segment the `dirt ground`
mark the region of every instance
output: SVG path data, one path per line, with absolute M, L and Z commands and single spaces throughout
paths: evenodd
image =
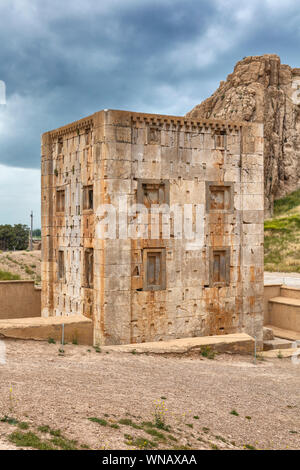
M 111 449 L 154 448 L 167 449 L 246 449 L 300 449 L 300 364 L 294 364 L 288 359 L 259 360 L 255 366 L 251 357 L 220 355 L 213 360 L 205 359 L 200 356 L 186 357 L 170 357 L 119 353 L 113 352 L 106 354 L 84 346 L 66 345 L 64 355 L 59 355 L 59 345 L 54 344 L 6 340 L 6 365 L 0 365 L 0 419 L 6 416 L 15 420 L 14 424 L 0 421 L 0 448 L 14 448 L 8 436 L 17 431 L 24 433 L 33 432 L 43 440 L 51 441 L 51 435 L 60 434 L 66 439 L 77 441 L 76 448 Z M 155 423 L 155 408 L 158 407 L 167 430 L 151 427 L 150 422 Z M 27 431 L 20 431 L 18 422 L 26 423 Z M 41 426 L 48 426 L 48 432 L 44 433 L 37 429 Z M 99 422 L 92 422 L 88 418 L 98 418 Z
M 21 280 L 34 280 L 38 283 L 40 283 L 41 273 L 41 251 L 16 251 L 12 252 L 0 252 L 0 271 L 8 272 L 15 275 L 19 275 Z

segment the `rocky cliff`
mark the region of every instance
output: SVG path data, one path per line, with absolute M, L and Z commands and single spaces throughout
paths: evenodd
M 300 81 L 300 69 L 294 69 L 287 65 L 283 65 L 277 55 L 262 55 L 264 56 L 248 57 L 237 63 L 232 74 L 228 76 L 226 82 L 221 82 L 217 91 L 209 98 L 189 112 L 187 116 L 194 119 L 201 118 L 213 118 L 263 122 L 265 131 L 265 210 L 267 216 L 272 214 L 274 200 L 291 192 L 300 187 L 300 99 L 299 95 Z

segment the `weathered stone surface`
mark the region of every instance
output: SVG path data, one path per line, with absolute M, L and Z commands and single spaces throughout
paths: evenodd
M 263 131 L 261 124 L 252 123 L 206 120 L 193 121 L 183 117 L 158 115 L 108 110 L 43 135 L 42 232 L 43 247 L 42 282 L 42 317 L 81 314 L 94 321 L 94 344 L 109 345 L 174 340 L 179 338 L 240 333 L 244 332 L 257 338 L 262 346 L 263 306 Z M 102 204 L 118 204 L 125 195 L 129 204 L 151 205 L 153 201 L 183 208 L 185 204 L 191 204 L 191 211 L 184 220 L 196 227 L 196 205 L 200 205 L 203 233 L 196 243 L 185 233 L 179 238 L 174 222 L 174 214 L 170 215 L 170 237 L 163 235 L 163 224 L 143 216 L 138 226 L 158 230 L 158 238 L 145 235 L 135 240 L 130 233 L 123 238 L 120 216 L 131 222 L 138 216 L 127 213 L 124 207 L 118 214 L 117 235 L 103 240 L 96 229 L 101 218 L 98 211 Z M 159 283 L 149 288 L 147 281 L 154 255 L 159 252 L 161 269 Z M 90 194 L 93 190 L 93 204 L 89 207 Z
M 186 115 L 191 119 L 215 118 L 219 119 L 251 121 L 264 123 L 264 132 L 265 198 L 265 213 L 268 217 L 272 212 L 274 200 L 300 188 L 300 102 L 297 90 L 300 85 L 300 69 L 293 69 L 287 65 L 283 65 L 277 55 L 265 55 L 261 56 L 248 57 L 237 63 L 233 73 L 228 76 L 226 81 L 221 83 L 217 91 L 210 97 Z
M 276 327 L 278 326 L 270 325 L 266 325 L 266 327 L 272 329 L 273 332 L 276 337 L 289 340 L 298 343 L 298 346 L 300 346 L 300 332 L 297 333 L 296 331 L 287 330 Z
M 60 344 L 62 337 L 62 325 L 64 325 L 64 339 L 65 343 L 71 343 L 75 340 L 78 344 L 87 345 L 93 345 L 93 326 L 92 321 L 81 315 L 74 315 L 72 316 L 67 316 L 44 318 L 27 318 L 4 320 L 0 320 L 0 338 L 8 338 L 24 340 L 46 341 L 51 338 Z
M 266 341 L 270 341 L 274 340 L 274 336 L 273 331 L 271 328 L 264 327 L 263 330 L 263 340 Z
M 254 354 L 255 343 L 254 339 L 245 333 L 240 333 L 236 334 L 232 334 L 217 336 L 179 339 L 175 340 L 167 341 L 143 343 L 135 345 L 109 346 L 103 348 L 104 351 L 111 351 L 123 353 L 132 353 L 133 349 L 137 354 L 157 354 L 161 355 L 174 354 L 185 354 L 198 353 L 207 348 L 209 350 L 220 353 L 227 353 L 250 354 Z
M 276 338 L 275 338 L 271 340 L 265 340 L 264 343 L 264 351 L 276 350 L 281 349 L 290 349 L 294 347 L 294 342 L 287 340 Z
M 34 286 L 34 281 L 22 281 L 4 281 L 0 282 L 0 320 L 8 319 L 25 318 L 39 317 L 41 313 L 41 289 Z
M 286 349 L 275 349 L 267 351 L 264 351 L 260 353 L 261 357 L 266 358 L 272 359 L 273 358 L 289 358 L 293 357 L 294 359 L 298 363 L 300 356 L 300 349 L 298 348 L 290 348 Z

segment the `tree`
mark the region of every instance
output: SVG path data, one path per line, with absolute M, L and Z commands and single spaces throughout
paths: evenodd
M 18 224 L 13 226 L 9 225 L 0 225 L 0 249 L 5 251 L 20 250 L 24 250 L 28 248 L 29 234 L 29 229 L 26 225 Z
M 34 230 L 33 231 L 33 237 L 36 238 L 40 238 L 41 236 L 41 229 L 36 229 Z

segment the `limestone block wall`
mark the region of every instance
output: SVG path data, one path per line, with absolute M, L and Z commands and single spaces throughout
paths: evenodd
M 263 130 L 260 124 L 231 123 L 220 121 L 194 121 L 179 117 L 154 115 L 117 111 L 102 111 L 90 117 L 44 135 L 42 145 L 42 215 L 43 219 L 42 316 L 82 314 L 94 320 L 94 344 L 123 344 L 186 337 L 246 332 L 262 339 L 263 307 Z M 120 237 L 120 218 L 117 222 L 117 238 L 104 240 L 99 237 L 96 229 L 102 218 L 97 210 L 101 204 L 111 204 L 119 208 L 120 198 L 126 198 L 128 205 L 139 203 L 142 185 L 151 185 L 151 181 L 164 192 L 164 202 L 181 207 L 189 203 L 192 208 L 186 219 L 197 232 L 196 206 L 201 208 L 201 236 L 197 243 L 185 236 L 178 238 L 174 226 L 174 216 L 170 214 L 171 237 L 165 238 L 159 233 L 159 239 Z M 161 289 L 145 290 L 145 253 L 161 251 L 161 261 L 164 265 L 164 284 Z M 226 274 L 219 285 L 212 277 L 214 263 L 218 263 L 219 252 Z M 92 252 L 93 267 L 92 286 L 86 278 L 86 265 Z M 93 189 L 93 209 L 87 209 L 85 203 L 88 187 Z M 218 209 L 219 188 L 227 203 L 225 209 Z M 122 208 L 118 215 L 131 222 L 137 215 L 122 213 Z M 64 257 L 64 273 L 59 272 L 58 256 Z M 60 212 L 60 192 L 64 190 L 64 210 Z M 144 225 L 154 225 L 146 218 Z
M 46 317 L 84 313 L 88 317 L 93 318 L 93 289 L 86 289 L 82 279 L 83 254 L 85 248 L 93 248 L 94 242 L 94 215 L 91 210 L 83 210 L 82 197 L 82 190 L 84 186 L 94 183 L 94 174 L 92 136 L 92 119 L 88 119 L 58 131 L 54 135 L 45 134 L 42 143 L 42 235 L 44 242 L 42 250 L 42 316 Z M 59 279 L 58 264 L 59 251 L 63 253 L 64 259 L 64 275 Z M 60 211 L 58 197 L 60 192 L 64 192 L 64 209 Z

